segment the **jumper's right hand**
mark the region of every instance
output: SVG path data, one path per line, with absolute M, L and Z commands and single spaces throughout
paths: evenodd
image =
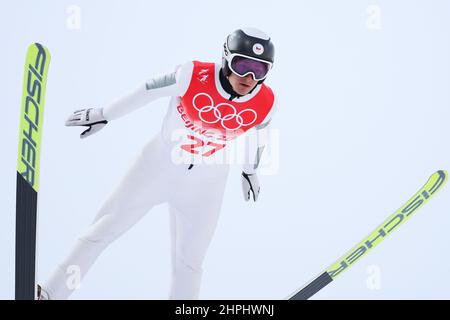
M 104 117 L 102 112 L 102 108 L 91 108 L 85 109 L 77 110 L 67 119 L 65 125 L 68 126 L 84 126 L 88 128 L 80 134 L 80 138 L 85 138 L 97 132 L 103 128 L 108 122 Z

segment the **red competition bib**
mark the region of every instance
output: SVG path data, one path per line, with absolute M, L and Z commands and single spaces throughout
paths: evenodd
M 188 139 L 192 141 L 192 144 L 182 145 L 181 148 L 186 151 L 193 154 L 198 154 L 202 152 L 201 156 L 209 156 L 221 149 L 225 147 L 226 142 L 235 138 L 255 126 L 261 124 L 269 113 L 274 103 L 274 96 L 272 90 L 263 83 L 259 92 L 250 100 L 243 102 L 231 101 L 221 96 L 217 89 L 215 82 L 215 63 L 205 63 L 194 61 L 194 69 L 189 87 L 185 94 L 180 98 L 180 104 L 177 109 L 186 127 L 191 130 L 191 134 L 188 135 Z M 203 148 L 210 145 L 210 148 Z

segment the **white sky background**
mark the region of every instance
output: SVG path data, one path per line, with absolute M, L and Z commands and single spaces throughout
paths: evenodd
M 234 167 L 230 173 L 219 225 L 205 260 L 201 299 L 282 299 L 316 275 L 347 251 L 413 195 L 437 169 L 450 169 L 450 1 L 250 1 L 15 1 L 3 4 L 0 13 L 1 56 L 3 75 L 0 79 L 2 103 L 2 128 L 0 169 L 0 298 L 9 299 L 14 297 L 14 240 L 17 139 L 25 54 L 29 43 L 39 42 L 47 46 L 52 56 L 48 78 L 40 178 L 39 281 L 45 279 L 58 261 L 66 254 L 79 233 L 88 225 L 103 202 L 114 188 L 142 147 L 159 130 L 169 99 L 162 99 L 109 125 L 100 133 L 86 140 L 79 140 L 80 130 L 64 127 L 65 118 L 76 108 L 102 105 L 124 94 L 153 75 L 170 70 L 187 60 L 220 61 L 222 44 L 227 34 L 241 26 L 256 26 L 271 34 L 276 46 L 276 64 L 267 82 L 278 94 L 279 108 L 272 126 L 279 134 L 279 172 L 260 176 L 261 192 L 259 203 L 245 203 L 241 196 L 240 167 Z M 450 278 L 442 276 L 449 273 L 450 186 L 446 186 L 437 196 L 383 243 L 315 297 L 323 299 L 408 299 L 450 299 Z M 169 229 L 167 206 L 155 208 L 134 228 L 108 248 L 96 263 L 79 290 L 72 297 L 77 299 L 110 298 L 167 299 L 170 277 Z M 80 7 L 80 29 L 72 29 L 68 8 L 71 4 Z M 373 265 L 380 281 L 373 281 Z

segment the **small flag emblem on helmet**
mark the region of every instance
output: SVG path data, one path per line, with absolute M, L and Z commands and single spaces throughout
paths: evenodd
M 262 55 L 264 52 L 264 48 L 262 44 L 256 43 L 253 47 L 253 52 L 257 55 Z

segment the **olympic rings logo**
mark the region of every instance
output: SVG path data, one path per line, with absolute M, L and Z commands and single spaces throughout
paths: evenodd
M 223 128 L 227 130 L 235 130 L 239 129 L 243 126 L 247 126 L 251 125 L 255 122 L 257 118 L 257 112 L 251 109 L 243 109 L 238 113 L 236 109 L 233 105 L 226 103 L 221 103 L 216 106 L 215 107 L 214 102 L 211 96 L 205 93 L 199 93 L 193 97 L 192 105 L 199 113 L 199 118 L 204 122 L 210 124 L 214 124 L 220 122 Z M 199 108 L 196 103 L 199 97 L 205 96 L 209 101 L 209 103 L 201 103 L 205 106 Z

